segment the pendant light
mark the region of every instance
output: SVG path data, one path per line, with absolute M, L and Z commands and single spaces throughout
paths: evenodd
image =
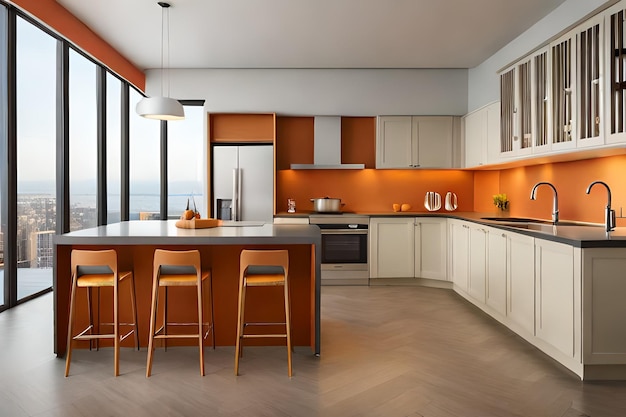
M 184 110 L 182 104 L 177 100 L 169 97 L 169 10 L 170 4 L 165 2 L 158 2 L 157 4 L 162 7 L 161 48 L 161 86 L 160 90 L 161 96 L 155 97 L 145 97 L 136 105 L 136 111 L 140 116 L 151 119 L 162 120 L 180 120 L 184 119 Z M 164 44 L 167 43 L 167 69 L 164 68 Z M 164 85 L 167 81 L 166 95 L 163 94 Z M 167 27 L 165 24 L 167 20 Z

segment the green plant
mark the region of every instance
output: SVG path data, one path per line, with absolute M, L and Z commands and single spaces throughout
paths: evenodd
M 497 194 L 493 196 L 493 201 L 494 205 L 498 207 L 499 209 L 504 210 L 508 208 L 509 201 L 506 194 L 502 193 L 504 194 Z

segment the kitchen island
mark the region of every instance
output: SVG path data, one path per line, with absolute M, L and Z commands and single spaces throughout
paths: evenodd
M 216 339 L 217 346 L 235 345 L 239 268 L 239 254 L 243 248 L 270 249 L 288 249 L 290 257 L 290 268 L 289 272 L 292 312 L 292 339 L 295 346 L 310 346 L 316 355 L 320 355 L 320 281 L 321 235 L 318 227 L 309 225 L 278 225 L 249 222 L 226 222 L 221 227 L 202 229 L 180 229 L 175 226 L 175 221 L 129 221 L 72 232 L 55 237 L 56 264 L 54 270 L 54 352 L 59 356 L 65 355 L 67 334 L 68 306 L 71 283 L 70 272 L 70 257 L 72 249 L 114 249 L 118 252 L 119 270 L 132 270 L 135 274 L 140 340 L 141 347 L 146 347 L 148 338 L 151 295 L 153 253 L 156 248 L 176 250 L 199 249 L 203 268 L 211 268 L 213 281 Z M 246 314 L 258 315 L 268 321 L 283 321 L 282 289 L 262 298 L 255 297 L 251 290 Z M 193 300 L 193 290 L 186 294 L 182 288 L 182 294 L 171 295 L 169 312 L 175 321 L 193 321 L 197 314 Z M 120 314 L 123 319 L 128 312 L 129 306 L 122 307 L 126 296 L 125 288 L 120 287 L 121 303 Z M 104 298 L 111 295 L 103 293 L 103 320 L 107 312 L 105 306 L 113 305 Z M 79 315 L 85 317 L 86 309 L 85 305 L 79 306 Z M 123 346 L 132 346 L 132 337 L 124 341 Z M 77 322 L 77 328 L 85 322 Z

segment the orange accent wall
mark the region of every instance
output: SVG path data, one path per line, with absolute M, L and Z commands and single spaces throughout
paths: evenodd
M 313 208 L 310 198 L 330 197 L 342 199 L 344 211 L 370 212 L 392 212 L 392 203 L 409 203 L 412 207 L 411 212 L 426 212 L 424 205 L 424 196 L 427 191 L 435 191 L 440 193 L 443 199 L 448 190 L 457 194 L 460 211 L 473 211 L 474 173 L 470 171 L 452 170 L 382 170 L 366 169 L 364 170 L 285 170 L 277 172 L 276 210 L 284 213 L 287 209 L 287 198 L 296 198 L 297 211 L 309 211 Z
M 115 72 L 141 90 L 145 90 L 145 74 L 113 48 L 82 22 L 54 0 L 13 0 L 13 3 L 46 24 Z
M 626 172 L 626 155 L 614 156 L 576 161 L 514 168 L 490 173 L 476 172 L 474 186 L 477 191 L 475 195 L 475 211 L 481 211 L 480 207 L 490 204 L 492 194 L 499 192 L 506 193 L 510 201 L 510 216 L 523 216 L 550 219 L 552 209 L 552 192 L 548 186 L 541 186 L 537 191 L 537 197 L 535 201 L 530 200 L 530 193 L 533 185 L 540 181 L 547 181 L 552 183 L 558 190 L 560 218 L 564 220 L 574 220 L 600 223 L 604 221 L 604 210 L 607 200 L 607 193 L 603 186 L 594 186 L 589 196 L 585 192 L 589 184 L 596 180 L 604 181 L 610 186 L 612 193 L 612 206 L 619 216 L 620 207 L 626 207 L 626 182 L 623 177 Z M 618 226 L 626 226 L 624 219 L 618 219 Z M 495 176 L 498 177 L 498 190 L 494 189 Z

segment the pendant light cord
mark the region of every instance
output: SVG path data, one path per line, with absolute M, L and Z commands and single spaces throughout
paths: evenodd
M 161 72 L 162 70 L 161 79 L 161 96 L 163 96 L 163 91 L 166 90 L 165 96 L 169 98 L 170 94 L 169 65 L 169 51 L 170 47 L 169 42 L 169 28 L 170 24 L 169 19 L 169 10 L 170 4 L 165 2 L 158 2 L 158 5 L 162 7 L 162 20 L 161 29 L 162 33 L 161 40 Z M 167 76 L 167 88 L 165 88 L 166 78 Z M 167 69 L 165 68 L 164 63 L 167 62 Z M 164 51 L 167 46 L 167 55 Z

